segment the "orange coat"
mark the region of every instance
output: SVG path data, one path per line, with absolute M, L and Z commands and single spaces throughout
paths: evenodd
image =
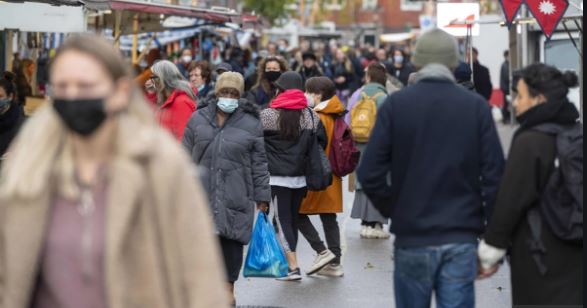
M 338 213 L 342 213 L 343 209 L 342 190 L 342 180 L 340 177 L 333 175 L 333 183 L 326 190 L 318 192 L 308 192 L 308 193 L 301 206 L 299 213 L 304 214 L 315 214 Z M 334 96 L 323 109 L 319 104 L 314 110 L 319 114 L 319 115 L 326 132 L 328 139 L 328 143 L 325 151 L 328 158 L 330 152 L 332 139 L 334 131 L 334 126 L 335 120 L 340 114 L 344 113 L 345 108 L 337 96 Z

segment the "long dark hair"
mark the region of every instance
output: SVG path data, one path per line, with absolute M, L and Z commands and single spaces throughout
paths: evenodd
M 299 138 L 301 131 L 301 124 L 302 110 L 296 110 L 280 109 L 278 119 L 280 135 L 283 139 L 295 141 Z

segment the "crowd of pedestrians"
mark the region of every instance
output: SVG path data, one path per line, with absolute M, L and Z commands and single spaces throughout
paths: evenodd
M 478 50 L 468 56 L 474 64 L 463 63 L 455 38 L 436 28 L 421 35 L 413 52 L 401 48 L 357 51 L 330 44 L 327 49 L 311 50 L 307 43 L 292 51 L 285 40 L 267 44 L 265 55 L 253 60 L 251 54 L 233 47 L 224 62 L 195 61 L 191 49 L 183 50 L 178 63 L 150 56 L 150 66 L 133 77 L 119 52 L 102 39 L 85 35 L 73 36 L 59 49 L 50 66 L 51 101 L 24 123 L 18 79 L 6 72 L 0 81 L 0 303 L 7 307 L 81 307 L 90 300 L 97 307 L 224 307 L 236 304 L 235 287 L 243 266 L 244 248 L 251 240 L 256 210 L 271 214 L 271 222 L 287 259 L 288 273 L 278 281 L 298 281 L 315 274 L 337 279 L 345 276 L 338 214 L 343 213 L 343 177 L 349 175 L 349 190 L 356 193 L 350 216 L 361 221 L 360 238 L 386 240 L 394 233 L 394 288 L 396 307 L 430 307 L 433 294 L 438 307 L 475 307 L 474 281 L 495 274 L 505 258 L 511 264 L 514 305 L 582 304 L 582 221 L 575 215 L 582 210 L 582 178 L 574 172 L 583 166 L 576 147 L 583 134 L 578 111 L 566 97 L 570 88 L 578 85 L 577 76 L 543 64 L 532 65 L 514 74 L 515 112 L 519 126 L 506 162 L 488 100 L 492 91 L 487 69 L 477 62 Z M 300 233 L 315 252 L 314 262 L 302 271 L 297 250 Z M 563 220 L 572 214 L 572 230 L 553 223 L 549 215 Z M 324 238 L 309 217 L 319 216 Z M 28 67 L 23 60 L 20 75 L 27 76 Z M 552 205 L 565 204 L 565 212 Z

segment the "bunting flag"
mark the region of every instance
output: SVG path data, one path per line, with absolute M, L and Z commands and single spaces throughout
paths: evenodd
M 526 3 L 530 11 L 537 21 L 543 32 L 549 40 L 551 37 L 553 32 L 556 30 L 557 26 L 560 22 L 569 6 L 568 0 L 525 0 Z
M 500 0 L 501 5 L 506 19 L 506 23 L 508 27 L 509 28 L 512 24 L 521 6 L 524 1 L 522 0 Z

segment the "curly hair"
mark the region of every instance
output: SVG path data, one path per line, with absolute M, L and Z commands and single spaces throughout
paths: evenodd
M 277 62 L 279 65 L 282 73 L 288 71 L 289 69 L 287 62 L 282 57 L 276 56 L 268 56 L 260 61 L 257 68 L 258 78 L 255 88 L 262 87 L 266 93 L 270 93 L 271 89 L 270 83 L 266 76 L 265 71 L 267 64 L 271 62 Z

